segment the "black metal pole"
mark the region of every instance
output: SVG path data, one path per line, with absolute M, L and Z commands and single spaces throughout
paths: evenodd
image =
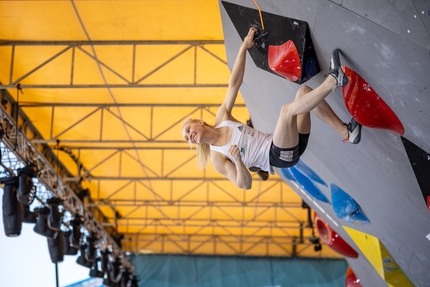
M 55 263 L 55 267 L 56 277 L 56 287 L 59 287 L 59 282 L 58 269 L 58 265 L 59 264 Z

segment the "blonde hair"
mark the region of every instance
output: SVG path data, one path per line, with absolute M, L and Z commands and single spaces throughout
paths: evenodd
M 207 143 L 196 144 L 196 150 L 197 166 L 201 169 L 203 169 L 207 167 L 209 156 L 210 158 L 210 145 Z M 193 119 L 189 118 L 185 119 L 182 125 L 182 129 L 180 130 L 183 130 L 184 126 L 189 123 L 197 123 L 201 120 L 197 119 Z M 206 126 L 210 126 L 205 121 L 204 123 Z M 192 146 L 190 142 L 190 147 L 192 150 Z

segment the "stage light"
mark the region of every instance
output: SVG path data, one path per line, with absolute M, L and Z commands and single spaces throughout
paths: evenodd
M 21 204 L 23 208 L 23 222 L 26 223 L 30 223 L 35 224 L 37 221 L 37 214 L 34 212 L 30 211 L 30 206 L 22 204 Z
M 86 253 L 87 245 L 88 244 L 84 243 L 80 245 L 80 254 L 76 261 L 79 265 L 89 268 L 91 268 L 92 264 L 92 263 L 86 260 Z
M 138 287 L 138 278 L 134 275 L 132 275 L 131 278 L 131 283 L 130 287 Z
M 59 206 L 62 202 L 60 198 L 54 197 L 53 197 L 49 199 L 48 198 L 47 203 L 50 207 L 50 212 L 48 216 L 48 226 L 53 230 L 60 231 L 60 227 L 62 218 L 62 213 L 59 212 Z
M 110 280 L 114 283 L 119 283 L 121 279 L 122 275 L 122 272 L 121 267 L 122 267 L 119 256 L 112 262 L 111 263 L 111 268 L 109 274 Z
M 113 282 L 110 279 L 110 277 L 108 273 L 105 273 L 103 283 L 104 286 L 109 287 L 113 287 L 117 284 Z
M 314 246 L 314 251 L 317 252 L 321 250 L 322 249 L 322 245 L 319 243 Z
M 55 238 L 48 238 L 47 240 L 48 244 L 48 248 L 52 264 L 53 263 L 59 263 L 63 261 L 64 257 L 64 250 L 63 235 L 61 231 L 57 231 L 56 234 Z
M 32 179 L 33 178 L 37 176 L 37 167 L 33 165 L 28 166 L 17 170 L 18 174 L 19 181 L 19 185 L 17 197 L 19 202 L 26 205 L 30 205 L 33 201 L 34 195 L 31 191 L 32 191 L 34 185 Z
M 75 217 L 70 223 L 72 227 L 72 229 L 71 242 L 73 247 L 79 249 L 80 247 L 80 243 L 82 235 L 81 230 L 81 226 L 83 222 L 81 217 L 78 215 L 75 216 Z
M 89 273 L 89 276 L 92 277 L 100 278 L 104 278 L 104 274 L 99 268 L 99 263 L 101 260 L 100 258 L 96 258 L 96 259 L 92 265 L 91 269 Z
M 93 236 L 88 236 L 86 242 L 87 240 L 88 245 L 87 247 L 87 251 L 85 254 L 85 259 L 89 262 L 93 263 L 94 262 L 96 258 L 95 249 L 95 244 L 96 238 Z
M 3 215 L 3 222 L 5 235 L 9 237 L 19 236 L 21 232 L 23 217 L 23 208 L 21 203 L 17 201 L 18 177 L 9 177 L 7 178 L 1 178 L 0 182 L 4 184 L 3 203 L 2 207 Z
M 101 256 L 102 254 L 101 261 L 101 265 L 102 271 L 107 272 L 109 272 L 110 268 L 110 257 L 111 251 L 106 248 L 104 251 L 101 251 Z
M 128 287 L 126 286 L 131 285 L 130 273 L 126 268 L 122 273 L 121 281 L 120 282 L 120 286 L 123 287 Z
M 105 250 L 101 252 L 102 256 L 102 260 L 101 265 L 103 273 L 104 271 L 104 276 L 103 285 L 108 287 L 112 287 L 116 285 L 117 284 L 112 281 L 111 282 L 111 277 L 110 275 L 112 267 L 111 255 L 111 251 L 110 250 L 106 248 Z
M 64 255 L 77 255 L 78 249 L 72 246 L 71 241 L 71 237 L 70 239 L 72 232 L 69 230 L 63 232 L 63 241 L 64 251 Z
M 35 232 L 41 235 L 49 238 L 54 239 L 56 235 L 56 231 L 53 230 L 49 228 L 47 221 L 48 213 L 49 215 L 50 209 L 47 207 L 38 207 L 33 210 L 38 213 L 37 221 L 33 229 Z
M 314 243 L 314 251 L 317 252 L 321 250 L 322 248 L 322 246 L 320 242 L 320 238 L 318 237 L 312 236 L 314 237 L 309 238 L 309 240 L 313 245 Z
M 309 238 L 309 241 L 313 244 L 319 244 L 320 243 L 320 239 L 317 237 L 313 237 Z

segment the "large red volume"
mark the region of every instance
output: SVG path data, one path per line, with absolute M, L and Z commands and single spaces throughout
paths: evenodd
M 314 223 L 319 235 L 322 241 L 329 247 L 340 254 L 347 257 L 356 258 L 358 257 L 358 253 L 350 246 L 343 239 L 315 212 Z
M 282 45 L 276 46 L 270 45 L 268 48 L 268 63 L 271 70 L 280 75 L 293 82 L 299 80 L 302 72 L 301 63 L 297 49 L 293 41 L 289 40 Z
M 391 131 L 400 135 L 404 135 L 404 128 L 401 122 L 394 112 L 390 108 L 365 80 L 357 73 L 351 69 L 345 66 L 342 66 L 345 74 L 348 78 L 349 82 L 346 86 L 342 87 L 342 92 L 345 105 L 351 116 L 355 118 L 358 122 L 364 126 L 372 128 L 386 129 Z

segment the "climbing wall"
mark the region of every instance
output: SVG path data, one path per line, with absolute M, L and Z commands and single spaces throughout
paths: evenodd
M 350 81 L 350 86 L 336 89 L 327 97 L 327 101 L 342 120 L 347 123 L 353 117 L 363 124 L 362 140 L 358 145 L 342 144 L 342 137 L 312 115 L 312 129 L 308 148 L 301 160 L 302 164 L 291 170 L 276 170 L 310 206 L 359 254 L 358 258 L 345 258 L 364 286 L 400 286 L 400 281 L 390 280 L 400 273 L 415 286 L 426 286 L 430 280 L 430 151 L 430 8 L 429 1 L 408 1 L 404 0 L 384 1 L 346 1 L 303 1 L 261 0 L 256 2 L 262 13 L 263 23 L 277 35 L 286 28 L 273 26 L 271 15 L 296 20 L 298 24 L 307 23 L 320 72 L 302 83 L 280 76 L 254 60 L 259 52 L 253 47 L 248 54 L 244 83 L 241 92 L 256 128 L 266 132 L 273 132 L 282 105 L 293 100 L 297 89 L 304 84 L 314 88 L 322 82 L 327 71 L 331 52 L 336 48 L 341 49 L 341 60 Z M 243 38 L 243 29 L 251 23 L 261 23 L 257 7 L 253 1 L 230 0 L 220 2 L 220 11 L 222 19 L 229 66 L 231 68 Z M 363 242 L 349 235 L 359 233 L 371 235 L 381 250 L 390 256 L 394 269 L 390 269 L 386 262 L 374 262 L 359 245 Z M 388 268 L 384 272 L 374 269 L 376 265 Z M 286 33 L 284 42 L 296 39 Z M 351 209 L 344 209 L 345 204 L 350 204 Z M 272 45 L 280 45 L 283 41 L 278 41 Z M 346 232 L 345 227 L 356 232 Z

